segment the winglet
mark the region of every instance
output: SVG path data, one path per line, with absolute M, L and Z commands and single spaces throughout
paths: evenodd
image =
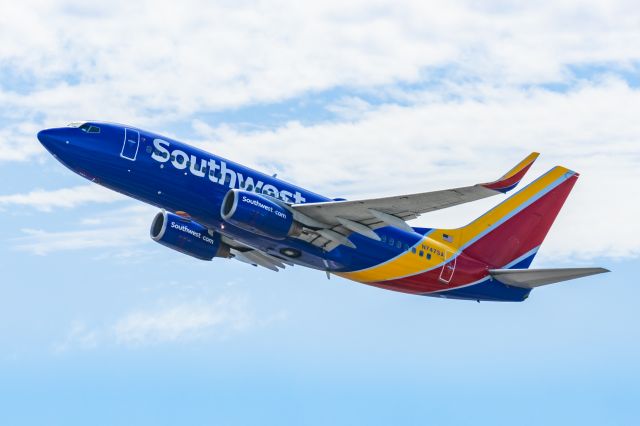
M 479 184 L 483 187 L 500 192 L 505 193 L 516 187 L 533 163 L 538 157 L 540 153 L 533 152 L 515 166 L 504 175 L 494 182 Z

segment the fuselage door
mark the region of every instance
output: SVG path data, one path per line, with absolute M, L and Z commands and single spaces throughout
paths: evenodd
M 123 158 L 133 161 L 135 161 L 139 147 L 139 142 L 140 136 L 138 131 L 130 129 L 125 128 L 125 133 L 123 145 L 120 156 Z
M 445 284 L 448 284 L 451 280 L 455 271 L 457 257 L 453 257 L 454 253 L 446 249 L 445 254 L 446 258 L 445 261 L 446 263 L 442 266 L 441 271 L 439 278 L 440 281 Z

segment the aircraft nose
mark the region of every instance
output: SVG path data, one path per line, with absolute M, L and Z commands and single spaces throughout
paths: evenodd
M 41 144 L 47 148 L 52 144 L 52 133 L 51 129 L 44 129 L 46 130 L 42 130 L 37 133 L 37 137 Z
M 40 142 L 46 149 L 52 153 L 54 153 L 56 146 L 60 144 L 61 140 L 59 133 L 55 130 L 59 129 L 44 129 L 37 133 L 37 137 Z

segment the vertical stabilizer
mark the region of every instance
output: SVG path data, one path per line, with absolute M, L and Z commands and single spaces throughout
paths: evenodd
M 458 249 L 463 249 L 466 254 L 487 264 L 492 268 L 528 268 L 531 262 L 557 216 L 579 175 L 574 172 L 558 165 L 506 200 L 466 226 L 456 229 L 434 231 L 432 237 Z

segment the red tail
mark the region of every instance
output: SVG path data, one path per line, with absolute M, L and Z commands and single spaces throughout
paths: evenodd
M 466 254 L 494 268 L 512 267 L 514 262 L 524 262 L 517 267 L 528 267 L 539 247 L 546 236 L 579 175 L 563 167 L 555 167 L 532 183 L 465 227 L 453 230 L 437 230 L 437 234 L 441 232 L 445 240 L 464 250 Z

